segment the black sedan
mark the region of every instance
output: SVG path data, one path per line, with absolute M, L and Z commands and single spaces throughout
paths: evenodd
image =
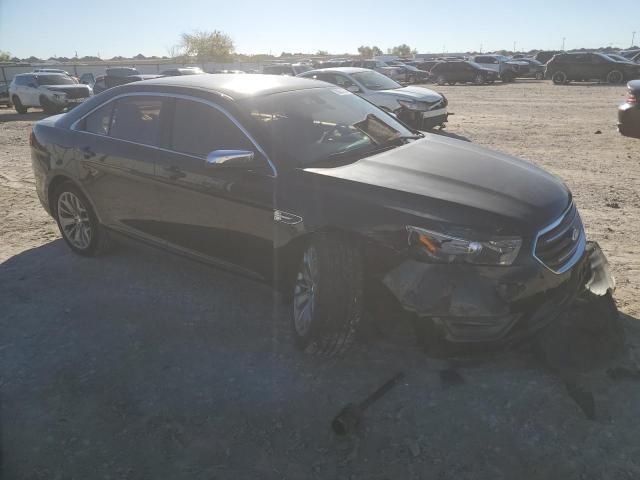
M 322 82 L 282 76 L 242 75 L 202 75 L 156 79 L 119 86 L 93 97 L 66 115 L 51 117 L 34 124 L 30 141 L 37 193 L 45 209 L 54 217 L 70 250 L 89 257 L 104 252 L 115 237 L 129 237 L 272 284 L 291 301 L 293 336 L 304 351 L 333 355 L 348 346 L 365 312 L 376 313 L 385 305 L 417 320 L 436 337 L 453 342 L 491 342 L 517 338 L 548 322 L 589 285 L 603 294 L 609 287 L 601 251 L 593 244 L 588 244 L 578 210 L 567 187 L 560 180 L 532 164 L 469 143 L 408 129 L 391 115 L 348 91 Z
M 628 83 L 628 96 L 626 102 L 621 105 L 618 110 L 618 130 L 622 135 L 640 139 L 640 106 L 639 102 L 640 94 L 640 80 L 635 80 Z

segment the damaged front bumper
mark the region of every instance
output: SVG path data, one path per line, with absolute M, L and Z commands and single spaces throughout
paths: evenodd
M 560 274 L 554 273 L 533 259 L 525 264 L 502 267 L 461 264 L 433 264 L 411 259 L 407 259 L 386 273 L 382 280 L 404 309 L 415 314 L 421 319 L 432 321 L 439 334 L 447 340 L 455 343 L 500 342 L 514 340 L 530 334 L 552 321 L 583 292 L 587 289 L 598 295 L 603 295 L 615 288 L 614 280 L 609 270 L 607 261 L 598 244 L 589 241 L 582 257 L 569 271 Z

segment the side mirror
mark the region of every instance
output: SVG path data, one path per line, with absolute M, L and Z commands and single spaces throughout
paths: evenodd
M 253 162 L 255 154 L 251 151 L 245 150 L 216 150 L 211 152 L 207 155 L 206 162 L 208 166 L 240 167 L 245 167 L 249 165 Z
M 345 88 L 350 92 L 355 93 L 359 93 L 361 92 L 360 88 L 356 85 L 349 85 L 349 86 Z

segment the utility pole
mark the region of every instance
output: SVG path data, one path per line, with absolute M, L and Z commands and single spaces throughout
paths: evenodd
M 483 46 L 482 42 L 480 45 L 480 48 L 479 53 L 482 54 Z
M 632 32 L 632 36 L 631 47 L 633 47 L 635 42 L 635 38 L 636 32 L 637 31 Z
M 565 51 L 565 45 L 566 37 L 563 37 L 562 42 L 562 49 L 560 50 Z
M 516 41 L 514 41 L 513 44 L 513 52 L 515 55 L 516 51 Z

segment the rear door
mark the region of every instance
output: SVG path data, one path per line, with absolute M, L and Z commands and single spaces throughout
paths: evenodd
M 228 113 L 218 105 L 197 99 L 177 98 L 173 107 L 170 136 L 165 150 L 156 160 L 156 181 L 161 193 L 155 208 L 158 213 L 153 232 L 175 249 L 202 256 L 221 265 L 233 265 L 246 273 L 256 273 L 261 277 L 269 277 L 273 265 L 274 203 L 275 175 L 267 159 Z M 207 155 L 216 150 L 248 150 L 254 152 L 255 158 L 251 165 L 244 167 L 229 167 L 207 164 Z
M 154 163 L 160 151 L 159 146 L 165 127 L 164 123 L 169 101 L 166 97 L 149 95 L 131 95 L 121 97 L 107 103 L 87 116 L 74 127 L 76 138 L 74 142 L 77 146 L 74 155 L 82 171 L 83 185 L 96 206 L 101 223 L 121 232 L 149 238 L 149 228 L 157 213 L 156 208 L 159 192 L 154 181 Z

